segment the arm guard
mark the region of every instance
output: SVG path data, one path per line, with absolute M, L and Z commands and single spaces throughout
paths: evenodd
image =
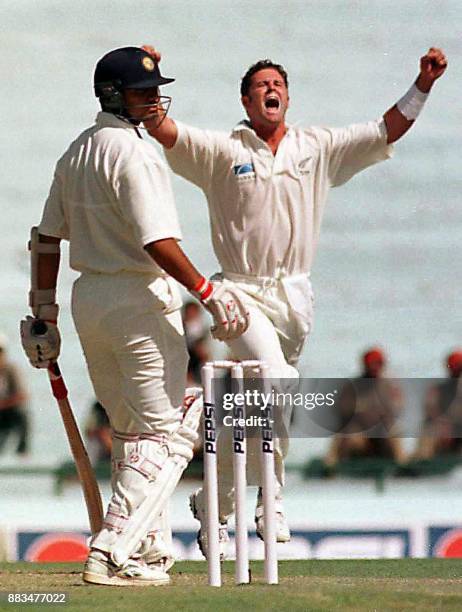
M 56 288 L 48 289 L 38 289 L 38 266 L 40 254 L 60 254 L 60 245 L 52 243 L 43 243 L 39 241 L 39 234 L 38 227 L 32 227 L 31 232 L 31 238 L 29 242 L 28 247 L 31 253 L 31 289 L 29 293 L 29 304 L 35 317 L 56 321 L 58 314 L 58 306 L 56 303 Z

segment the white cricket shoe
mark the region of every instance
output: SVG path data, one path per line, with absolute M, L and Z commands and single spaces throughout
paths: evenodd
M 291 537 L 290 530 L 286 519 L 284 513 L 281 499 L 276 499 L 275 503 L 276 511 L 276 541 L 279 543 L 285 543 L 290 541 Z M 264 513 L 261 492 L 261 488 L 259 488 L 257 502 L 257 506 L 255 512 L 256 533 L 261 540 L 264 540 Z
M 148 534 L 148 535 L 143 541 L 133 558 L 139 559 L 152 569 L 160 569 L 161 571 L 168 572 L 175 563 L 175 559 L 170 548 L 167 545 L 163 536 L 163 531 L 159 529 Z
M 156 533 L 154 537 L 150 539 L 150 545 L 147 551 L 141 554 L 142 561 L 151 569 L 160 570 L 164 572 L 168 572 L 174 564 L 175 560 L 170 549 L 169 549 L 160 533 Z
M 166 573 L 172 568 L 175 563 L 175 558 L 171 556 L 165 556 L 161 558 L 153 560 L 147 559 L 146 558 L 145 562 L 148 568 L 152 569 L 159 570 Z
M 85 565 L 83 573 L 83 578 L 84 582 L 94 584 L 114 586 L 159 586 L 169 584 L 170 578 L 168 574 L 158 569 L 149 568 L 147 565 L 140 561 L 130 559 L 122 566 L 117 566 L 109 559 L 107 554 L 98 550 L 91 550 Z
M 208 551 L 207 542 L 206 517 L 205 510 L 198 496 L 199 490 L 190 495 L 190 508 L 195 519 L 199 521 L 201 525 L 197 535 L 197 542 L 200 550 L 204 557 L 207 558 Z M 227 523 L 220 523 L 219 528 L 219 540 L 220 560 L 222 561 L 226 558 L 229 541 L 228 528 Z

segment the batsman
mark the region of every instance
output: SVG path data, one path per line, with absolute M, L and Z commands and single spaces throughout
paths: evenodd
M 248 326 L 248 313 L 234 290 L 219 282 L 209 282 L 198 272 L 180 248 L 181 236 L 167 168 L 154 147 L 141 137 L 140 122 L 149 119 L 152 125 L 164 120 L 171 99 L 160 95 L 159 87 L 174 80 L 163 77 L 150 55 L 136 46 L 112 50 L 98 61 L 94 75 L 94 91 L 101 105 L 95 124 L 78 136 L 57 163 L 55 174 L 39 227 L 31 230 L 32 284 L 30 299 L 33 315 L 21 323 L 22 344 L 33 366 L 45 369 L 60 356 L 56 286 L 60 260 L 60 240 L 70 241 L 70 266 L 80 274 L 72 290 L 72 313 L 96 396 L 109 415 L 113 437 L 112 496 L 100 531 L 94 534 L 82 577 L 87 583 L 122 586 L 167 585 L 173 558 L 168 538 L 162 538 L 161 522 L 169 499 L 193 452 L 202 405 L 194 394 L 184 402 L 188 357 L 180 312 L 181 300 L 175 279 L 184 285 L 213 314 L 213 335 L 222 341 L 237 338 Z M 38 321 L 44 333 L 37 334 Z
M 313 297 L 310 275 L 329 189 L 339 186 L 364 169 L 391 156 L 393 143 L 402 137 L 414 123 L 425 104 L 435 82 L 446 70 L 446 57 L 440 49 L 431 48 L 420 60 L 420 71 L 416 80 L 402 98 L 377 120 L 339 128 L 290 126 L 286 121 L 289 99 L 288 76 L 283 67 L 268 60 L 259 61 L 248 69 L 241 82 L 241 102 L 248 117 L 228 133 L 193 128 L 169 117 L 159 125 L 146 121 L 149 133 L 163 145 L 168 163 L 173 171 L 199 187 L 205 194 L 209 209 L 213 247 L 221 268 L 218 278 L 228 287 L 238 289 L 250 314 L 250 324 L 245 333 L 227 343 L 235 359 L 259 359 L 269 365 L 272 380 L 296 377 L 296 365 L 313 323 Z M 233 511 L 233 496 L 230 453 L 231 444 L 219 444 L 221 545 L 224 555 L 227 541 L 227 521 Z M 289 541 L 290 534 L 283 510 L 281 489 L 284 482 L 284 458 L 288 449 L 288 439 L 279 438 L 275 447 L 276 474 L 279 486 L 277 494 L 277 539 L 281 542 Z M 199 542 L 206 555 L 204 495 L 201 489 L 191 499 L 192 510 L 201 523 Z M 249 483 L 259 485 L 258 451 L 249 447 L 248 454 L 256 460 L 248 472 Z M 259 491 L 255 514 L 257 533 L 263 538 L 263 513 Z M 157 63 L 161 54 L 152 47 L 145 47 Z

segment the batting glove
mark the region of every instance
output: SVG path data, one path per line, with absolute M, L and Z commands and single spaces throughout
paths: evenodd
M 247 330 L 249 323 L 249 313 L 240 298 L 237 291 L 232 287 L 216 281 L 211 282 L 203 277 L 200 282 L 191 292 L 196 298 L 198 298 L 207 310 L 212 314 L 215 324 L 211 329 L 213 338 L 224 341 L 236 339 Z
M 32 366 L 36 368 L 48 368 L 51 363 L 57 359 L 60 353 L 61 337 L 57 325 L 53 322 L 47 321 L 29 316 L 20 323 L 21 342 L 24 350 Z

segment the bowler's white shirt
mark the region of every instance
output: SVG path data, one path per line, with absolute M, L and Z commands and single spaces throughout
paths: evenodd
M 273 277 L 281 273 L 291 275 L 309 272 L 317 245 L 323 212 L 330 187 L 341 185 L 358 172 L 375 163 L 390 157 L 392 147 L 386 144 L 386 128 L 382 120 L 340 128 L 311 127 L 307 128 L 289 127 L 274 156 L 265 142 L 259 138 L 246 120 L 237 125 L 230 134 L 193 128 L 177 122 L 178 137 L 174 147 L 165 150 L 166 157 L 173 171 L 200 187 L 205 193 L 209 206 L 214 250 L 224 272 L 240 274 Z
M 132 125 L 109 113 L 100 112 L 97 116 L 95 125 L 86 130 L 73 142 L 57 164 L 53 181 L 39 228 L 41 234 L 62 238 L 70 241 L 70 264 L 73 269 L 83 272 L 109 273 L 128 272 L 144 272 L 165 275 L 143 249 L 147 243 L 166 238 L 182 239 L 167 166 L 153 146 L 140 138 Z

